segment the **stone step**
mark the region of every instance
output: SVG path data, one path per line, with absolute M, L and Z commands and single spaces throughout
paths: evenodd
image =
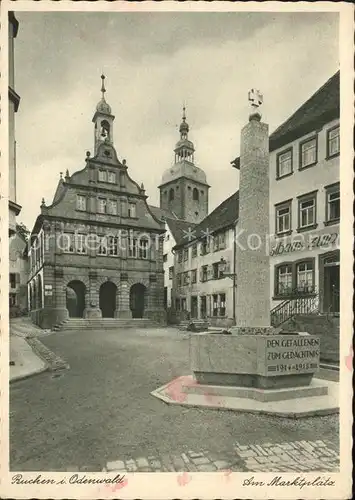
M 127 328 L 145 328 L 150 327 L 152 328 L 160 326 L 155 322 L 148 318 L 139 318 L 135 319 L 123 318 L 95 318 L 91 319 L 77 318 L 71 318 L 60 324 L 56 325 L 53 329 L 54 331 L 69 330 L 96 329 L 104 329 Z

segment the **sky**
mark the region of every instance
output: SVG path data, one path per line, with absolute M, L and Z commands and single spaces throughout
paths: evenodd
M 20 24 L 15 44 L 15 90 L 22 98 L 16 117 L 17 165 L 17 202 L 23 207 L 18 219 L 32 229 L 43 197 L 47 205 L 52 202 L 60 173 L 68 169 L 70 174 L 85 167 L 86 150 L 93 153 L 94 141 L 93 114 L 100 98 L 101 74 L 106 74 L 106 98 L 115 116 L 113 131 L 114 145 L 120 159 L 126 159 L 130 176 L 138 183 L 144 183 L 149 204 L 159 205 L 159 186 L 164 170 L 172 166 L 184 101 L 190 128 L 189 139 L 194 141 L 196 165 L 205 170 L 210 186 L 209 205 L 210 211 L 238 189 L 238 173 L 229 163 L 239 154 L 240 130 L 247 123 L 250 110 L 247 95 L 251 88 L 258 88 L 265 98 L 260 112 L 272 132 L 339 69 L 338 14 L 310 12 L 298 13 L 218 13 L 182 12 L 130 13 L 16 12 Z

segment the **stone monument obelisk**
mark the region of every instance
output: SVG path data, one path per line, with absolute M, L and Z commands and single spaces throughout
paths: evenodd
M 266 244 L 269 231 L 269 138 L 268 125 L 262 122 L 258 108 L 264 99 L 259 91 L 252 89 L 247 95 L 252 107 L 248 122 L 241 131 L 240 175 L 239 190 L 239 215 L 236 234 L 236 326 L 231 328 L 228 335 L 218 335 L 210 334 L 191 336 L 191 366 L 196 381 L 200 384 L 268 389 L 307 386 L 311 382 L 314 372 L 319 368 L 319 338 L 308 336 L 302 339 L 296 332 L 293 336 L 279 335 L 277 330 L 270 325 L 270 275 L 269 252 Z
M 236 301 L 236 328 L 232 329 L 232 333 L 241 333 L 257 329 L 262 333 L 266 327 L 270 327 L 270 276 L 269 257 L 266 246 L 266 241 L 269 230 L 269 141 L 268 124 L 261 122 L 261 115 L 258 110 L 263 101 L 263 97 L 259 91 L 254 89 L 249 92 L 248 97 L 252 107 L 252 111 L 249 117 L 249 121 L 243 128 L 241 132 L 240 172 L 239 189 L 239 217 L 237 229 L 236 248 L 236 270 L 237 278 Z
M 268 125 L 262 122 L 258 109 L 262 102 L 262 95 L 254 89 L 247 94 L 252 107 L 248 122 L 241 131 L 240 175 L 239 194 L 239 219 L 237 224 L 236 285 L 236 326 L 230 329 L 229 334 L 220 334 L 209 331 L 190 334 L 190 365 L 193 375 L 180 377 L 151 393 L 167 403 L 218 408 L 222 407 L 234 410 L 258 411 L 286 415 L 302 415 L 303 409 L 298 399 L 303 398 L 308 411 L 316 412 L 332 411 L 337 407 L 331 396 L 327 397 L 328 387 L 325 382 L 312 378 L 319 368 L 320 340 L 317 336 L 304 333 L 281 333 L 270 325 L 270 273 L 268 249 L 266 244 L 269 231 L 269 144 Z

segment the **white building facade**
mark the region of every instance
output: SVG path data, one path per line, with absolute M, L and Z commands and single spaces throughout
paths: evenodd
M 271 309 L 284 301 L 299 297 L 314 297 L 313 302 L 321 313 L 339 313 L 340 265 L 340 235 L 339 231 L 340 213 L 340 177 L 339 76 L 338 72 L 286 122 L 270 137 L 270 243 Z M 307 122 L 303 119 L 308 116 Z
M 218 207 L 200 224 L 194 230 L 189 242 L 187 237 L 178 241 L 175 250 L 173 291 L 174 306 L 180 319 L 206 319 L 213 326 L 229 327 L 235 323 L 235 294 L 236 286 L 235 263 L 235 238 L 238 213 L 238 191 Z

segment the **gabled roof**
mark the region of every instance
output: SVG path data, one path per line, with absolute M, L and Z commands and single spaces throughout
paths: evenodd
M 174 213 L 174 212 L 169 211 L 169 210 L 154 206 L 149 204 L 148 206 L 153 215 L 160 220 L 164 221 L 164 220 L 168 218 L 173 219 L 178 219 L 178 218 Z
M 338 71 L 300 107 L 282 124 L 270 135 L 269 142 L 269 152 L 273 151 L 301 137 L 306 134 L 323 126 L 330 121 L 339 118 L 340 114 L 340 71 Z M 231 162 L 234 167 L 239 169 L 240 165 L 240 158 L 238 157 Z
M 180 242 L 183 243 L 190 241 L 193 239 L 194 230 L 197 224 L 182 220 L 176 219 L 166 218 L 166 223 L 168 226 L 176 243 Z
M 64 183 L 63 179 L 60 179 L 57 186 L 53 199 L 52 204 L 53 204 L 57 203 L 60 199 L 62 195 L 65 191 Z
M 184 232 L 184 238 L 176 239 L 175 237 L 176 247 L 182 246 L 187 243 L 204 238 L 205 237 L 210 234 L 232 226 L 236 223 L 239 217 L 239 191 L 237 191 L 225 200 L 201 222 L 193 228 L 191 223 L 190 226 L 193 231 L 193 236 L 189 240 Z
M 340 114 L 340 71 L 338 71 L 299 108 L 292 114 L 290 118 L 277 128 L 270 136 L 270 151 L 276 149 L 287 142 L 289 142 L 317 128 L 334 119 L 339 118 Z

